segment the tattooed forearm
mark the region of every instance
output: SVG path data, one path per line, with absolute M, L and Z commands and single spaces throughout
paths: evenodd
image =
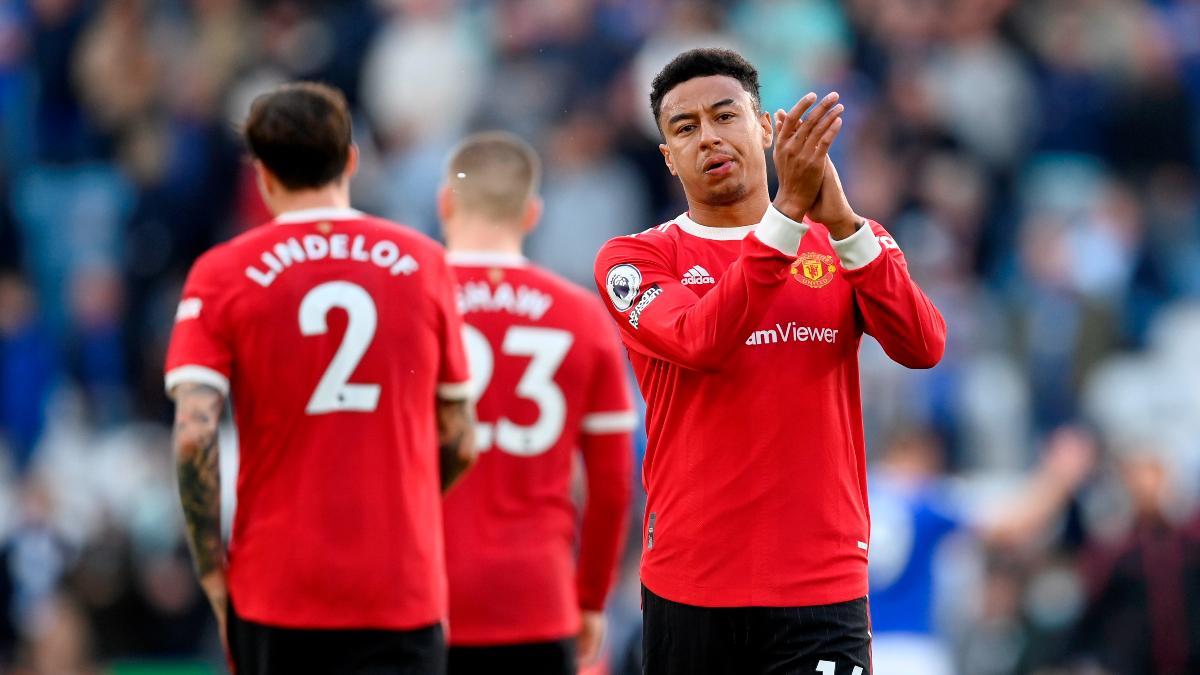
M 474 462 L 476 455 L 474 444 L 474 417 L 472 405 L 465 401 L 450 401 L 439 399 L 437 405 L 442 492 L 447 491 L 466 471 Z
M 208 386 L 193 384 L 182 384 L 175 391 L 177 406 L 173 440 L 180 497 L 188 534 L 188 541 L 198 573 L 201 577 L 213 571 L 222 569 L 224 564 L 224 552 L 221 538 L 218 424 L 224 402 L 223 396 L 216 390 Z

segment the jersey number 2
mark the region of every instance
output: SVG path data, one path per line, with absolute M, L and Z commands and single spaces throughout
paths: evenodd
M 318 285 L 307 293 L 300 304 L 299 319 L 301 333 L 306 336 L 320 335 L 328 332 L 327 315 L 332 308 L 343 308 L 347 313 L 348 321 L 341 344 L 313 393 L 306 408 L 308 414 L 315 415 L 337 412 L 371 412 L 377 409 L 381 388 L 376 384 L 352 384 L 348 382 L 372 341 L 377 328 L 377 310 L 372 298 L 361 286 L 346 281 L 332 281 Z
M 494 425 L 479 422 L 476 429 L 476 445 L 483 451 L 494 445 L 506 453 L 518 456 L 534 456 L 548 451 L 562 434 L 566 415 L 566 402 L 561 390 L 553 380 L 573 341 L 572 333 L 558 329 L 512 326 L 506 332 L 500 351 L 505 355 L 531 357 L 530 361 L 516 387 L 516 395 L 533 401 L 538 409 L 538 418 L 532 425 L 521 426 L 502 416 Z M 477 401 L 487 389 L 494 371 L 494 353 L 486 337 L 474 326 L 464 325 L 463 335 L 471 373 L 471 399 Z

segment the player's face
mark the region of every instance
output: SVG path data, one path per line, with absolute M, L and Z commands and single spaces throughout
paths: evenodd
M 770 147 L 772 131 L 768 114 L 758 111 L 751 96 L 736 79 L 726 76 L 707 76 L 692 79 L 678 85 L 664 96 L 659 120 L 666 141 L 659 147 L 672 174 L 679 177 L 690 200 L 716 205 L 738 202 L 754 189 L 766 189 L 766 169 L 765 150 Z

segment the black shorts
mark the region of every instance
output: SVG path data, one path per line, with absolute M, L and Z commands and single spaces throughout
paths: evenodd
M 445 671 L 445 644 L 441 624 L 405 631 L 379 630 L 338 630 L 282 628 L 255 623 L 238 617 L 231 602 L 228 609 L 227 634 L 231 658 L 238 675 L 294 675 L 300 673 L 316 675 L 443 675 Z
M 645 675 L 870 675 L 870 639 L 867 598 L 834 604 L 808 607 L 782 607 L 708 608 L 681 604 L 659 597 L 643 587 L 643 667 Z
M 574 638 L 557 641 L 481 647 L 451 647 L 448 652 L 448 675 L 472 675 L 494 673 L 519 673 L 523 675 L 573 675 L 577 672 L 576 661 L 576 646 Z

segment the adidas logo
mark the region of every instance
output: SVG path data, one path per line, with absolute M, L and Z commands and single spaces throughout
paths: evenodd
M 715 279 L 703 267 L 696 265 L 691 268 L 686 272 L 681 280 L 682 285 L 691 285 L 712 284 L 716 283 Z

